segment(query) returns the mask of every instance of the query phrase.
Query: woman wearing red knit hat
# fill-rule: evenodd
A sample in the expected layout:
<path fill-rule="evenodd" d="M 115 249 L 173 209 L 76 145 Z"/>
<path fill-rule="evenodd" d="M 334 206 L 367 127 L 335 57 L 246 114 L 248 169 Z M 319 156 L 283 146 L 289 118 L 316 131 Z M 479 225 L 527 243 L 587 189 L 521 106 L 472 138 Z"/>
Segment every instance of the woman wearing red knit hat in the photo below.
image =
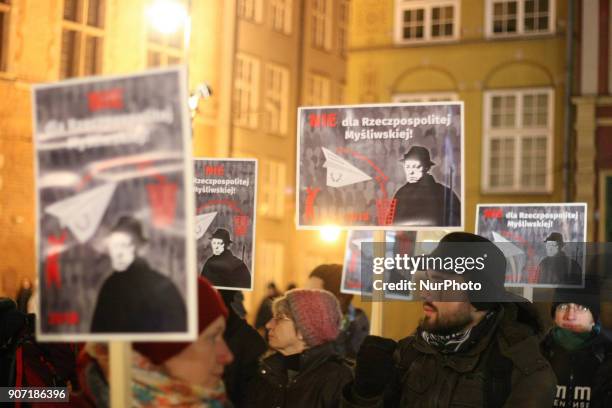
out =
<path fill-rule="evenodd" d="M 275 300 L 272 307 L 273 317 L 267 324 L 269 345 L 273 350 L 272 354 L 262 359 L 257 377 L 250 383 L 247 407 L 288 407 L 295 408 L 306 407 L 310 408 L 339 406 L 343 386 L 352 380 L 352 371 L 343 359 L 335 351 L 334 342 L 339 333 L 342 317 L 338 301 L 333 294 L 325 290 L 309 289 L 295 289 L 289 291 L 282 297 Z"/>
<path fill-rule="evenodd" d="M 219 408 L 231 406 L 227 400 L 222 379 L 224 367 L 232 361 L 233 357 L 222 337 L 228 312 L 219 294 L 205 278 L 198 278 L 198 338 L 193 342 L 153 343 L 134 343 L 132 355 L 132 407 L 155 407 L 174 406 Z M 79 359 L 79 378 L 83 392 L 70 400 L 80 405 L 108 406 L 108 352 L 105 345 L 89 343 Z"/>

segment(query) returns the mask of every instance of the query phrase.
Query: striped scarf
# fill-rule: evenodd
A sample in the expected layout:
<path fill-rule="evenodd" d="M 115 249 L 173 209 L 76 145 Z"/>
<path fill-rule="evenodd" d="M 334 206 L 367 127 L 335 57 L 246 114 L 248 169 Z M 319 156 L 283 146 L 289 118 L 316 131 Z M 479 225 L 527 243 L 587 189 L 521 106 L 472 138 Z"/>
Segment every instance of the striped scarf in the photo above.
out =
<path fill-rule="evenodd" d="M 424 331 L 421 332 L 421 336 L 425 342 L 443 354 L 451 354 L 466 350 L 486 333 L 495 320 L 493 317 L 497 314 L 494 310 L 490 310 L 481 321 L 476 326 L 463 330 L 454 333 L 442 335 Z"/>

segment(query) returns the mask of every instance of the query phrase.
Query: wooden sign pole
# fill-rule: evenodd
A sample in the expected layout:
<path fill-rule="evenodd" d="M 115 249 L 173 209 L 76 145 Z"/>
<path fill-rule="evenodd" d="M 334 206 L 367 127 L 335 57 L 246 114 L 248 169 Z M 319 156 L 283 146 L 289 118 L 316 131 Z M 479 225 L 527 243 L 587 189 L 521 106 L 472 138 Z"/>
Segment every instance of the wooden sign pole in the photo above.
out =
<path fill-rule="evenodd" d="M 384 291 L 378 290 L 372 288 L 372 301 L 371 308 L 370 331 L 370 335 L 383 336 L 384 308 Z M 386 252 L 385 231 L 374 231 L 374 257 L 384 257 Z M 373 274 L 373 283 L 377 281 L 384 282 L 384 273 L 382 274 Z"/>
<path fill-rule="evenodd" d="M 131 406 L 131 398 L 132 394 L 131 385 L 131 355 L 132 351 L 130 342 L 122 341 L 111 341 L 109 344 L 109 351 L 110 357 L 109 361 L 110 369 L 110 377 L 109 381 L 110 389 L 110 406 L 113 408 L 122 408 Z"/>

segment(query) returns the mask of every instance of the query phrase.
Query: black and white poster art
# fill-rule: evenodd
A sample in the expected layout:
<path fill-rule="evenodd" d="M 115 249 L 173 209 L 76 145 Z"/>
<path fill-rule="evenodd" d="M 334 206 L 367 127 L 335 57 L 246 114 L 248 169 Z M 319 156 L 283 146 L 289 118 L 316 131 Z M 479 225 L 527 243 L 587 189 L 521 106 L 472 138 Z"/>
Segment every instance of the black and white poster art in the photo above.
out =
<path fill-rule="evenodd" d="M 502 204 L 478 204 L 477 209 L 476 232 L 496 243 L 507 257 L 506 286 L 526 286 L 547 288 L 562 287 L 580 287 L 584 284 L 587 205 L 583 203 L 549 203 L 545 204 L 522 204 L 518 205 Z"/>
<path fill-rule="evenodd" d="M 186 78 L 182 68 L 156 70 L 122 77 L 95 77 L 35 86 L 33 90 L 34 142 L 37 207 L 37 263 L 40 288 L 37 334 L 39 341 L 91 341 L 108 340 L 145 341 L 192 340 L 196 334 L 196 278 L 193 215 L 193 203 L 190 125 L 186 108 Z"/>
<path fill-rule="evenodd" d="M 358 230 L 348 232 L 345 248 L 341 285 L 341 293 L 362 295 L 367 297 L 372 295 L 374 282 L 372 266 L 376 245 L 384 245 L 374 241 L 374 231 Z M 386 257 L 394 257 L 398 255 L 411 255 L 415 254 L 417 232 L 411 231 L 385 231 L 385 239 L 384 248 Z M 401 271 L 396 270 L 384 271 L 383 282 L 398 282 L 404 279 L 411 280 L 412 276 Z M 384 298 L 393 299 L 408 300 L 412 299 L 410 291 L 397 291 L 385 290 Z"/>
<path fill-rule="evenodd" d="M 462 230 L 464 225 L 463 138 L 463 102 L 458 102 L 435 103 L 312 107 L 298 109 L 298 160 L 297 219 L 299 229 L 315 229 L 322 226 L 332 225 L 355 230 Z"/>
<path fill-rule="evenodd" d="M 217 289 L 244 290 L 252 290 L 253 286 L 255 230 L 255 219 L 257 175 L 257 161 L 253 159 L 203 159 L 195 159 L 194 187 L 196 198 L 196 231 L 198 270 L 201 276 L 206 277 Z"/>

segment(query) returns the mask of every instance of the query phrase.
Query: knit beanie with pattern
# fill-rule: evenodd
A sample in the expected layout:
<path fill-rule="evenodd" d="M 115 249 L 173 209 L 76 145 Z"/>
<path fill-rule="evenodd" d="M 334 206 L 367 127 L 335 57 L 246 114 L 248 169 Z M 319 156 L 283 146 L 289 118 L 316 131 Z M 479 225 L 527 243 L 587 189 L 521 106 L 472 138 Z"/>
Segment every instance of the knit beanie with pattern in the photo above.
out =
<path fill-rule="evenodd" d="M 342 318 L 339 303 L 335 296 L 329 291 L 317 289 L 294 289 L 285 293 L 285 297 L 289 306 L 291 314 L 297 329 L 302 335 L 307 346 L 314 347 L 327 342 L 335 340 L 339 334 Z"/>

